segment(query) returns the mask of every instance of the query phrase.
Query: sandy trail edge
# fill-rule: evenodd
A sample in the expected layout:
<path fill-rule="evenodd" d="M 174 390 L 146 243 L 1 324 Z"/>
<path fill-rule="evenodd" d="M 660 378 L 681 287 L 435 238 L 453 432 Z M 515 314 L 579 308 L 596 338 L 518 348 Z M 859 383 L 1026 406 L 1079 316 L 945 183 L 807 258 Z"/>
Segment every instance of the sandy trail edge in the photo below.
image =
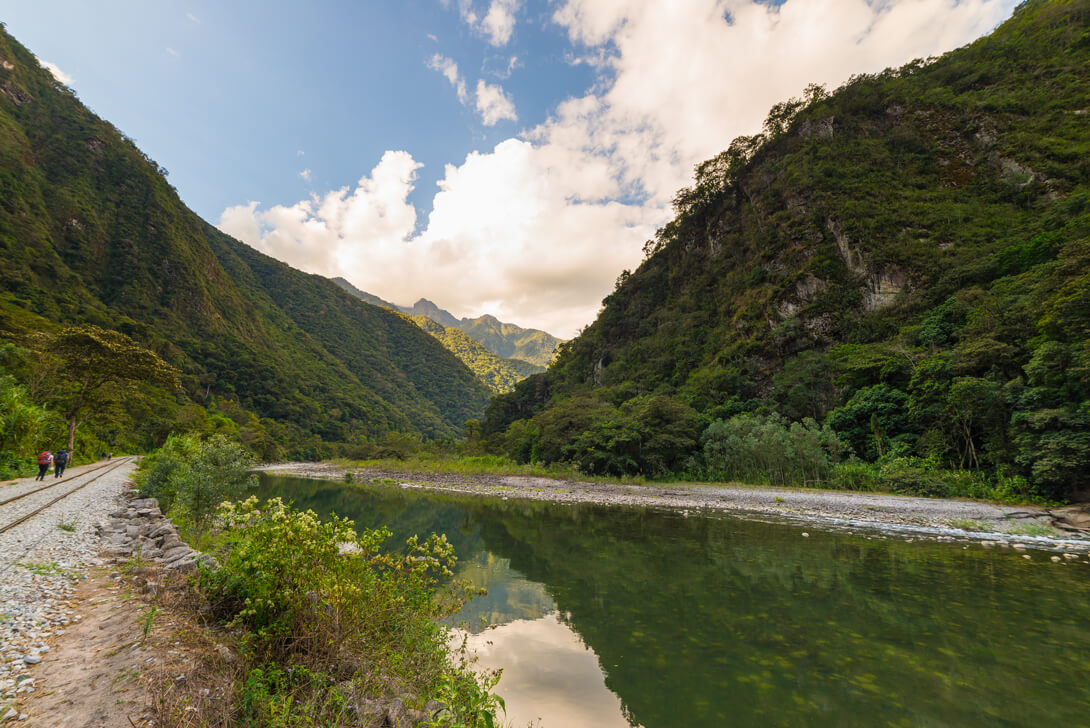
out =
<path fill-rule="evenodd" d="M 1090 552 L 1090 533 L 1066 533 L 1059 538 L 1008 533 L 1013 528 L 1030 523 L 1049 525 L 1054 522 L 1047 510 L 1031 506 L 1007 507 L 975 501 L 777 487 L 673 483 L 658 485 L 630 485 L 576 481 L 526 476 L 468 475 L 347 467 L 324 462 L 266 464 L 257 469 L 274 474 L 341 480 L 351 471 L 355 483 L 373 483 L 423 489 L 429 491 L 559 502 L 652 507 L 680 511 L 699 510 L 724 512 L 742 516 L 810 522 L 818 526 L 917 534 L 924 537 L 990 540 L 1005 544 L 1014 543 L 1053 551 Z M 967 531 L 953 525 L 959 521 L 974 521 L 984 529 Z"/>
<path fill-rule="evenodd" d="M 65 634 L 55 639 L 49 659 L 42 662 L 35 673 L 35 693 L 24 697 L 23 706 L 29 715 L 27 720 L 8 724 L 36 728 L 144 728 L 155 723 L 153 703 L 160 694 L 159 686 L 175 677 L 183 681 L 203 658 L 202 651 L 187 643 L 179 642 L 179 625 L 169 610 L 159 613 L 150 623 L 150 631 L 144 636 L 142 618 L 150 607 L 148 598 L 138 595 L 132 585 L 119 578 L 111 578 L 109 568 L 92 569 L 73 596 L 81 617 Z"/>

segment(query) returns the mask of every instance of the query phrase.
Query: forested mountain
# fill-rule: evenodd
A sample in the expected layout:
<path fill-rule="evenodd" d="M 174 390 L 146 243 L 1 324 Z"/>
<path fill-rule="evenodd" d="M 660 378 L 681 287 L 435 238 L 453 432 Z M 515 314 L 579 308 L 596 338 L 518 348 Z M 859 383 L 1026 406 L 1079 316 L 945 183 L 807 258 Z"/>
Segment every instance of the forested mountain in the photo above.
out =
<path fill-rule="evenodd" d="M 592 471 L 686 472 L 729 478 L 750 466 L 730 460 L 738 453 L 789 450 L 810 435 L 835 459 L 851 455 L 896 474 L 903 465 L 928 483 L 951 483 L 968 470 L 1046 497 L 1065 497 L 1085 485 L 1090 466 L 1090 1 L 1029 0 L 991 35 L 949 54 L 874 75 L 857 76 L 830 95 L 818 87 L 772 108 L 761 134 L 734 140 L 725 152 L 697 167 L 695 185 L 677 193 L 674 218 L 648 244 L 638 270 L 623 272 L 597 320 L 561 350 L 546 375 L 532 377 L 490 405 L 483 428 L 487 437 L 523 459 L 573 459 Z"/>
<path fill-rule="evenodd" d="M 493 316 L 487 314 L 474 319 L 464 318 L 458 322 L 457 327 L 491 351 L 505 358 L 519 359 L 544 367 L 552 363 L 557 347 L 563 342 L 544 331 L 533 329 L 525 329 L 513 324 L 501 322 Z"/>
<path fill-rule="evenodd" d="M 552 361 L 557 347 L 562 342 L 546 332 L 534 329 L 525 329 L 513 324 L 501 322 L 492 315 L 484 315 L 474 319 L 466 318 L 459 319 L 449 312 L 423 297 L 410 307 L 393 304 L 357 288 L 341 277 L 331 279 L 349 293 L 368 302 L 408 314 L 414 317 L 423 316 L 447 328 L 458 329 L 489 351 L 504 359 L 516 359 L 536 365 L 539 371 Z"/>
<path fill-rule="evenodd" d="M 517 359 L 505 359 L 491 352 L 459 329 L 443 325 L 424 315 L 412 315 L 411 319 L 414 323 L 439 340 L 447 349 L 453 353 L 495 393 L 503 393 L 511 391 L 518 382 L 533 374 L 544 372 L 544 367 Z"/>
<path fill-rule="evenodd" d="M 482 412 L 489 392 L 458 359 L 406 318 L 356 299 L 325 278 L 304 274 L 258 252 L 213 228 L 183 205 L 159 166 L 114 127 L 95 116 L 38 64 L 33 55 L 5 32 L 0 32 L 0 336 L 16 345 L 6 347 L 0 365 L 25 378 L 30 376 L 29 333 L 63 324 L 91 323 L 128 334 L 182 371 L 182 393 L 149 392 L 151 407 L 129 421 L 150 441 L 175 428 L 234 427 L 255 448 L 269 455 L 326 453 L 323 443 L 352 443 L 393 430 L 430 437 L 456 437 L 464 421 Z"/>

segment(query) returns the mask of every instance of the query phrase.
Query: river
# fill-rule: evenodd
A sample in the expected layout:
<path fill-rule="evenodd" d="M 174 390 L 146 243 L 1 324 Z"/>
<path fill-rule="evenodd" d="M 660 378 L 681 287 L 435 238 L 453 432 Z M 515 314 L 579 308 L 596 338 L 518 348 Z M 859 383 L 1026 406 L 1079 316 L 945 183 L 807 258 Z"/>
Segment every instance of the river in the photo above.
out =
<path fill-rule="evenodd" d="M 1050 553 L 984 549 L 977 543 L 942 543 L 732 517 L 643 509 L 435 495 L 409 489 L 375 487 L 261 474 L 260 497 L 281 496 L 324 517 L 332 512 L 353 519 L 359 527 L 389 526 L 394 546 L 413 534 L 445 533 L 459 554 L 458 575 L 488 589 L 457 616 L 483 666 L 504 669 L 497 691 L 506 699 L 508 723 L 521 728 L 532 721 L 546 728 L 721 726 L 993 726 L 1090 725 L 1090 564 L 1050 561 Z"/>

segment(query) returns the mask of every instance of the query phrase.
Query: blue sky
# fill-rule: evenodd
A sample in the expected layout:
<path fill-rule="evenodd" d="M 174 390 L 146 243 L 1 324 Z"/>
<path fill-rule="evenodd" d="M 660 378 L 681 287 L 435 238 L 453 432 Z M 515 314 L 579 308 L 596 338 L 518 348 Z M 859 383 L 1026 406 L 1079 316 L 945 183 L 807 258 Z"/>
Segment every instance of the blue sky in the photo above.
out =
<path fill-rule="evenodd" d="M 452 88 L 427 62 L 438 52 L 453 59 L 473 74 L 498 83 L 513 55 L 519 58 L 506 86 L 523 119 L 542 121 L 556 100 L 588 88 L 595 76 L 588 68 L 565 62 L 563 31 L 555 25 L 523 23 L 507 48 L 494 48 L 460 20 L 457 7 L 429 0 L 394 2 L 189 2 L 16 0 L 2 18 L 12 34 L 40 57 L 65 71 L 84 103 L 136 140 L 142 149 L 168 169 L 186 203 L 213 223 L 226 207 L 247 200 L 290 204 L 312 191 L 352 184 L 389 149 L 409 149 L 422 164 L 414 200 L 425 212 L 444 164 L 515 134 L 521 126 L 509 120 L 485 127 L 473 110 L 460 105 Z M 298 176 L 305 169 L 311 169 L 310 182 Z"/>
<path fill-rule="evenodd" d="M 815 81 L 834 87 L 856 72 L 874 71 L 959 46 L 988 31 L 1011 12 L 1013 0 L 787 0 L 774 6 L 741 0 L 405 0 L 394 2 L 338 2 L 9 0 L 0 19 L 17 39 L 61 74 L 89 107 L 136 140 L 142 149 L 167 169 L 183 200 L 201 216 L 251 245 L 307 271 L 347 278 L 365 290 L 402 304 L 426 296 L 460 316 L 486 313 L 568 337 L 590 322 L 621 269 L 638 266 L 642 244 L 669 217 L 669 199 L 690 178 L 692 165 L 719 152 L 736 135 L 755 132 L 769 107 Z"/>

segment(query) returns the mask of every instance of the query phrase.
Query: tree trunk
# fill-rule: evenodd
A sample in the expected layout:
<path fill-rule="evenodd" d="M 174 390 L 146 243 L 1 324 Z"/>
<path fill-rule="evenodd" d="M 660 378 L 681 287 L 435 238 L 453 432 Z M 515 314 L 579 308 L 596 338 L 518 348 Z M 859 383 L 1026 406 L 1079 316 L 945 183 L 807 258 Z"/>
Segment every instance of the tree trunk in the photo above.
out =
<path fill-rule="evenodd" d="M 67 448 L 70 458 L 73 451 L 74 445 L 75 432 L 77 425 L 77 420 L 74 414 L 68 417 L 68 427 Z"/>

